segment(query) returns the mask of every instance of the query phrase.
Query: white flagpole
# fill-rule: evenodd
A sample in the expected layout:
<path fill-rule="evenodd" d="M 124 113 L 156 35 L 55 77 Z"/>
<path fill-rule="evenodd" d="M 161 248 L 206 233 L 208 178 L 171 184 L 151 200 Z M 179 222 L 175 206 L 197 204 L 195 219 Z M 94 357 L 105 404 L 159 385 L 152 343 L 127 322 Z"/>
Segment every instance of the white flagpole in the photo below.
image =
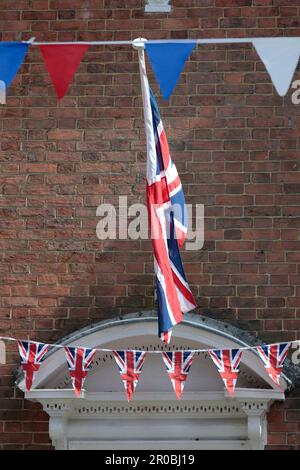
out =
<path fill-rule="evenodd" d="M 145 60 L 145 56 L 144 52 L 146 39 L 139 38 L 133 41 L 133 47 L 138 51 L 139 65 L 142 95 L 144 120 L 146 136 L 147 152 L 147 176 L 155 174 L 156 162 L 150 155 L 156 155 L 156 149 L 153 131 L 152 115 L 150 99 L 148 78 L 147 76 Z M 150 169 L 153 165 L 153 171 L 150 171 Z M 151 178 L 149 176 L 148 180 Z"/>

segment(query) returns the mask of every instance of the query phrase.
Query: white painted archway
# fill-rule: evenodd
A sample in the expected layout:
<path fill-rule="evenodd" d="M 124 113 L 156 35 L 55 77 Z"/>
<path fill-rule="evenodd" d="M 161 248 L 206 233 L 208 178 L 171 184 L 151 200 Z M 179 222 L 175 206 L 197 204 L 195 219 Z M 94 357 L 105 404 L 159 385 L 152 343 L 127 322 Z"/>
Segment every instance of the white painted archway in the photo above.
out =
<path fill-rule="evenodd" d="M 202 353 L 195 357 L 181 401 L 176 400 L 160 354 L 148 355 L 133 400 L 128 404 L 116 365 L 110 353 L 97 353 L 85 384 L 85 390 L 80 399 L 75 399 L 69 379 L 64 350 L 51 350 L 43 363 L 30 393 L 25 393 L 26 398 L 40 402 L 50 417 L 49 432 L 55 449 L 253 449 L 263 449 L 266 443 L 266 413 L 274 400 L 284 400 L 284 394 L 274 387 L 256 354 L 249 351 L 244 351 L 235 399 L 230 398 L 216 369 L 209 357 Z M 157 338 L 157 320 L 150 311 L 145 313 L 128 315 L 121 319 L 106 321 L 78 331 L 64 340 L 63 344 L 113 349 L 136 348 L 161 349 L 162 344 Z M 186 314 L 184 322 L 174 328 L 171 348 L 189 349 L 237 347 L 248 345 L 225 330 L 219 329 L 206 318 Z M 24 381 L 21 377 L 18 385 L 24 391 Z M 282 378 L 282 389 L 287 389 L 287 381 Z"/>

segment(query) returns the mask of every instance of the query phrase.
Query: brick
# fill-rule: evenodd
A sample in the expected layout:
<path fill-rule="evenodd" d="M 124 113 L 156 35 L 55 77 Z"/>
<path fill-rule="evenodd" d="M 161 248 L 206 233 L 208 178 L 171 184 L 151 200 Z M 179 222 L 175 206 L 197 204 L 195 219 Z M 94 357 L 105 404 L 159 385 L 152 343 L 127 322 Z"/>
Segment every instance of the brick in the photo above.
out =
<path fill-rule="evenodd" d="M 268 445 L 283 445 L 287 443 L 286 440 L 286 434 L 284 433 L 270 433 L 268 439 Z"/>
<path fill-rule="evenodd" d="M 48 140 L 69 140 L 73 141 L 76 140 L 80 140 L 82 135 L 82 131 L 76 130 L 62 130 L 56 129 L 58 130 L 52 130 L 48 132 Z"/>
<path fill-rule="evenodd" d="M 250 0 L 216 0 L 216 5 L 220 7 L 228 7 L 249 6 L 247 5 L 251 6 L 252 5 L 252 1 Z"/>

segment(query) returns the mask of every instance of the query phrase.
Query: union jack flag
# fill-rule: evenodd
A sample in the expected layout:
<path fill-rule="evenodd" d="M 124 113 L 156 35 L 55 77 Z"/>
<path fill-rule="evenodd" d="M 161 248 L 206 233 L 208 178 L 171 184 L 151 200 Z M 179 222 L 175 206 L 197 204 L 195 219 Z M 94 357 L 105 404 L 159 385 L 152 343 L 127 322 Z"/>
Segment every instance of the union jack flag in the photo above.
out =
<path fill-rule="evenodd" d="M 265 367 L 268 374 L 275 383 L 280 387 L 280 376 L 283 369 L 283 363 L 288 353 L 290 347 L 290 343 L 284 343 L 280 344 L 274 344 L 261 346 L 257 347 L 257 351 L 264 364 Z"/>
<path fill-rule="evenodd" d="M 77 398 L 80 394 L 85 380 L 96 352 L 97 351 L 93 349 L 85 348 L 65 347 L 65 349 L 69 371 L 69 374 L 72 380 L 72 384 Z"/>
<path fill-rule="evenodd" d="M 130 401 L 133 395 L 134 391 L 139 379 L 146 356 L 146 352 L 131 350 L 133 351 L 113 351 L 114 356 L 119 369 L 124 386 L 125 387 L 127 400 Z"/>
<path fill-rule="evenodd" d="M 184 387 L 193 359 L 195 353 L 188 351 L 176 351 L 174 352 L 162 352 L 162 356 L 167 369 L 168 374 L 172 383 L 177 399 L 181 399 L 182 394 Z"/>
<path fill-rule="evenodd" d="M 210 350 L 209 353 L 219 372 L 227 389 L 232 397 L 234 396 L 234 392 L 238 376 L 239 371 L 239 367 L 242 355 L 242 351 L 238 349 L 227 349 L 223 350 Z"/>
<path fill-rule="evenodd" d="M 182 321 L 184 312 L 188 312 L 196 307 L 196 303 L 186 279 L 179 253 L 179 249 L 183 244 L 186 237 L 188 223 L 183 190 L 175 165 L 171 159 L 167 140 L 155 98 L 149 86 L 144 61 L 142 60 L 141 78 L 143 97 L 147 147 L 147 201 L 154 258 L 154 266 L 156 277 L 158 304 L 159 334 L 162 340 L 168 343 L 170 340 L 172 327 Z"/>
<path fill-rule="evenodd" d="M 31 389 L 35 374 L 39 369 L 45 355 L 49 348 L 49 345 L 41 343 L 22 340 L 18 340 L 18 347 L 21 360 L 21 365 L 23 370 L 25 374 L 25 380 L 27 392 Z"/>

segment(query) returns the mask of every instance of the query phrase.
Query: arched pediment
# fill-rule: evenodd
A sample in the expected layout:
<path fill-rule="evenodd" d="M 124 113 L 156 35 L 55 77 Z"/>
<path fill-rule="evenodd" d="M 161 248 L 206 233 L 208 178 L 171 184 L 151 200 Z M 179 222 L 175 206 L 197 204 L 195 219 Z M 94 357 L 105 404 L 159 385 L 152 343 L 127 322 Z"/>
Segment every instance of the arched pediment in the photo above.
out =
<path fill-rule="evenodd" d="M 173 419 L 171 438 L 165 445 L 180 447 L 180 436 L 185 435 L 188 441 L 188 448 L 200 448 L 203 443 L 212 448 L 262 448 L 265 440 L 265 414 L 273 400 L 284 400 L 284 393 L 275 386 L 266 372 L 259 357 L 252 351 L 244 351 L 234 400 L 224 388 L 223 383 L 215 366 L 207 353 L 196 353 L 181 401 L 177 401 L 160 354 L 148 354 L 132 401 L 128 405 L 117 367 L 110 351 L 97 352 L 84 386 L 84 390 L 80 399 L 75 399 L 63 349 L 51 349 L 36 376 L 32 390 L 26 394 L 26 398 L 41 402 L 50 416 L 50 434 L 56 448 L 99 448 L 104 445 L 128 448 L 136 448 L 136 441 L 141 448 L 159 448 L 162 437 L 156 428 L 166 416 Z M 154 312 L 140 312 L 98 323 L 84 328 L 61 340 L 59 344 L 106 349 L 141 349 L 146 350 L 232 348 L 253 345 L 253 339 L 246 333 L 223 323 L 195 315 L 185 315 L 184 321 L 174 328 L 170 346 L 165 346 L 157 337 L 157 319 Z M 129 427 L 129 445 L 120 440 L 122 424 Z M 284 376 L 281 385 L 284 391 L 289 385 L 289 380 Z M 120 418 L 120 434 L 113 424 L 116 417 Z M 21 376 L 17 384 L 24 392 L 24 380 Z M 104 433 L 107 437 L 104 444 L 100 438 Z M 146 420 L 145 427 L 141 426 L 142 420 Z M 156 435 L 160 439 L 154 444 Z M 84 429 L 85 438 L 81 437 Z"/>

